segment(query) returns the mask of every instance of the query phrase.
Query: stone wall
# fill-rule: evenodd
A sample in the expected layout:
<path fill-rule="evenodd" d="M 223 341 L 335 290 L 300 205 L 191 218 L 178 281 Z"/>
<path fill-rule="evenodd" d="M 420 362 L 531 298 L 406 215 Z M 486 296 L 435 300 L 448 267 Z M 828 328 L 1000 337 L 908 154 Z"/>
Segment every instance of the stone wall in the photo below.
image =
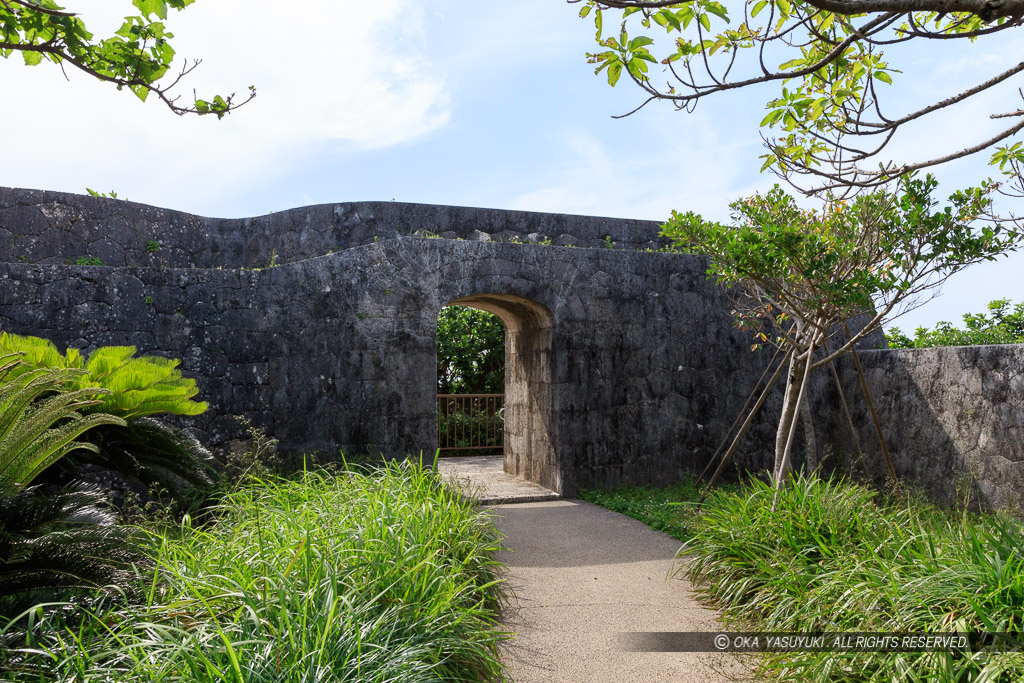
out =
<path fill-rule="evenodd" d="M 1024 487 L 1024 344 L 923 349 L 865 351 L 860 353 L 868 388 L 878 410 L 882 431 L 898 477 L 920 488 L 931 498 L 947 504 L 960 504 L 965 493 L 986 505 L 1020 508 Z M 881 484 L 886 470 L 877 438 L 851 357 L 845 357 L 839 365 L 841 380 L 871 475 Z M 828 383 L 833 407 L 831 441 L 849 456 L 857 452 L 847 419 L 840 413 L 834 383 Z"/>
<path fill-rule="evenodd" d="M 506 469 L 559 491 L 626 483 L 663 484 L 705 467 L 771 357 L 769 351 L 751 352 L 749 337 L 733 328 L 727 293 L 705 277 L 706 261 L 695 256 L 647 251 L 662 247 L 655 222 L 379 202 L 314 206 L 251 219 L 211 219 L 122 201 L 38 191 L 0 189 L 0 330 L 42 336 L 86 351 L 109 344 L 133 344 L 143 352 L 181 358 L 184 373 L 195 377 L 211 410 L 187 423 L 206 443 L 218 448 L 243 434 L 234 416 L 245 415 L 280 439 L 286 451 L 431 455 L 436 447 L 436 327 L 440 308 L 452 302 L 492 311 L 505 322 L 507 351 Z M 963 472 L 976 471 L 980 499 L 996 505 L 1012 505 L 1024 491 L 1024 348 L 1017 346 L 861 353 L 899 474 L 949 503 Z M 853 454 L 853 442 L 833 384 L 821 375 L 813 387 L 822 440 L 841 456 Z M 770 466 L 779 403 L 777 391 L 743 442 L 735 467 L 760 471 Z M 849 357 L 838 364 L 870 472 L 885 477 L 877 445 Z M 106 266 L 69 266 L 82 257 L 99 258 Z"/>
<path fill-rule="evenodd" d="M 364 202 L 310 206 L 248 219 L 215 219 L 118 200 L 44 191 L 0 188 L 0 262 L 71 264 L 82 258 L 99 258 L 104 265 L 170 268 L 260 268 L 293 262 L 397 237 L 413 236 L 468 240 L 636 250 L 664 248 L 658 222 L 386 202 Z"/>
<path fill-rule="evenodd" d="M 196 377 L 211 410 L 190 423 L 209 445 L 220 446 L 241 434 L 233 416 L 244 413 L 279 439 L 286 449 L 336 453 L 432 454 L 436 446 L 436 326 L 440 308 L 455 301 L 499 313 L 508 329 L 510 406 L 505 468 L 559 491 L 627 482 L 664 483 L 705 465 L 770 356 L 750 351 L 747 338 L 733 327 L 726 292 L 705 277 L 706 261 L 695 256 L 635 251 L 657 239 L 656 223 L 528 213 L 383 204 L 313 207 L 253 220 L 219 221 L 110 200 L 7 189 L 0 193 L 0 225 L 12 246 L 0 268 L 0 329 L 50 338 L 59 345 L 89 350 L 101 345 L 132 344 L 144 352 L 181 358 L 184 372 Z M 432 239 L 404 235 L 422 230 L 505 235 L 513 228 L 526 235 L 567 235 L 604 244 L 604 234 L 630 249 L 535 246 L 491 239 Z M 736 462 L 762 468 L 765 453 L 755 445 L 770 442 L 770 410 L 757 425 Z M 65 265 L 79 250 L 119 267 Z M 284 265 L 253 270 L 231 266 L 264 261 L 276 249 Z M 349 248 L 315 256 L 344 236 Z M 159 249 L 145 250 L 149 241 L 160 241 Z"/>

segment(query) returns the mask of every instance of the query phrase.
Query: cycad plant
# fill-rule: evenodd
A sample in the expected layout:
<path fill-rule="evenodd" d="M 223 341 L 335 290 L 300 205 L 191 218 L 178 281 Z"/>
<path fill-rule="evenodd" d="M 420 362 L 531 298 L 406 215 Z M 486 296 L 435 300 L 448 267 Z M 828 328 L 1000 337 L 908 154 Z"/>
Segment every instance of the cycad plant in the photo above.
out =
<path fill-rule="evenodd" d="M 191 400 L 199 392 L 194 379 L 183 377 L 178 367 L 180 360 L 153 356 L 136 357 L 137 349 L 132 346 L 116 346 L 100 347 L 84 358 L 77 349 L 69 348 L 63 355 L 49 340 L 0 332 L 0 353 L 21 353 L 25 364 L 23 372 L 37 368 L 77 368 L 85 371 L 68 384 L 70 389 L 97 387 L 109 390 L 96 395 L 100 403 L 87 412 L 106 412 L 128 420 L 160 413 L 183 415 L 199 415 L 209 407 L 206 403 Z"/>
<path fill-rule="evenodd" d="M 81 414 L 80 410 L 93 407 L 99 402 L 92 396 L 106 394 L 106 390 L 94 387 L 66 390 L 67 385 L 78 380 L 84 371 L 72 368 L 25 369 L 19 355 L 0 356 L 0 617 L 13 618 L 29 606 L 42 601 L 64 600 L 115 585 L 130 586 L 128 559 L 133 557 L 122 532 L 111 526 L 112 514 L 102 507 L 102 493 L 79 482 L 52 494 L 42 494 L 38 488 L 29 486 L 42 471 L 75 449 L 95 450 L 97 446 L 81 438 L 88 430 L 105 425 L 125 426 L 125 420 L 105 413 Z"/>
<path fill-rule="evenodd" d="M 137 590 L 131 565 L 143 557 L 127 543 L 125 528 L 114 525 L 115 515 L 105 504 L 105 495 L 98 488 L 79 482 L 53 493 L 42 493 L 39 487 L 20 488 L 8 485 L 0 489 L 0 624 L 39 604 L 74 601 L 83 602 L 106 596 L 130 596 Z M 5 629 L 9 634 L 17 629 Z"/>
<path fill-rule="evenodd" d="M 119 417 L 99 412 L 84 416 L 78 411 L 100 404 L 93 396 L 110 392 L 93 386 L 69 391 L 64 388 L 83 374 L 81 370 L 61 368 L 30 370 L 11 377 L 23 365 L 16 355 L 0 356 L 0 485 L 23 487 L 32 481 L 45 469 L 74 449 L 99 450 L 93 443 L 76 440 L 91 428 L 101 425 L 125 426 L 126 422 Z"/>
<path fill-rule="evenodd" d="M 179 501 L 190 488 L 210 484 L 211 453 L 180 428 L 155 420 L 151 416 L 163 413 L 187 416 L 198 415 L 207 409 L 207 403 L 193 400 L 198 391 L 195 380 L 184 377 L 178 367 L 180 360 L 151 356 L 136 356 L 137 348 L 129 346 L 99 347 L 86 358 L 76 349 L 70 348 L 63 355 L 49 340 L 0 332 L 0 352 L 21 354 L 24 363 L 11 374 L 26 373 L 41 369 L 59 369 L 76 371 L 66 376 L 65 389 L 93 399 L 79 409 L 87 417 L 95 413 L 106 413 L 122 418 L 122 422 L 108 424 L 90 431 L 87 438 L 94 446 L 77 452 L 62 463 L 74 474 L 82 463 L 90 463 L 114 470 L 146 487 L 166 490 Z"/>
<path fill-rule="evenodd" d="M 212 482 L 210 463 L 213 456 L 197 439 L 183 430 L 149 417 L 130 420 L 126 426 L 100 426 L 92 431 L 90 437 L 101 446 L 97 453 L 79 451 L 74 455 L 76 461 L 93 463 L 115 470 L 127 478 L 138 481 L 150 491 L 164 490 L 175 500 L 182 502 L 197 488 L 201 491 Z"/>

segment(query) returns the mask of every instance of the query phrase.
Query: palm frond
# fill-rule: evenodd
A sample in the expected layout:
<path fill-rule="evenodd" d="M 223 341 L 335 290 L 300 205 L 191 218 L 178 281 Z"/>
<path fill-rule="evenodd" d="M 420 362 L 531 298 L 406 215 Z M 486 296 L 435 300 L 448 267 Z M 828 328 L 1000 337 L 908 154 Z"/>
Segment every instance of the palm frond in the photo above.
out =
<path fill-rule="evenodd" d="M 157 356 L 136 357 L 137 349 L 132 346 L 110 346 L 97 348 L 84 360 L 78 350 L 69 347 L 65 355 L 60 353 L 50 341 L 41 338 L 0 333 L 0 354 L 20 354 L 23 364 L 14 370 L 12 374 L 24 374 L 36 369 L 53 368 L 74 369 L 79 371 L 67 388 L 78 389 L 97 387 L 105 389 L 110 393 L 98 392 L 93 396 L 99 403 L 85 408 L 84 412 L 107 412 L 129 420 L 159 413 L 168 413 L 182 415 L 197 415 L 207 411 L 208 403 L 191 400 L 199 392 L 194 379 L 183 377 L 178 367 L 181 361 Z"/>
<path fill-rule="evenodd" d="M 99 446 L 97 452 L 77 454 L 76 460 L 112 469 L 131 479 L 137 480 L 148 489 L 164 488 L 179 501 L 190 489 L 211 485 L 213 456 L 198 440 L 183 430 L 152 418 L 140 418 L 130 422 L 126 427 L 101 427 L 92 433 Z"/>

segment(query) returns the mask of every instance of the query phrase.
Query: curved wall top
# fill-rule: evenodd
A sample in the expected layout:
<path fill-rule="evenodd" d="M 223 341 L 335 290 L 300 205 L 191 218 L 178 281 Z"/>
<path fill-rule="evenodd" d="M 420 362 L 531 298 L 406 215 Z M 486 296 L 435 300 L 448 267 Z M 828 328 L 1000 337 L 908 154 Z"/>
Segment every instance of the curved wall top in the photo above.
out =
<path fill-rule="evenodd" d="M 0 188 L 0 262 L 71 264 L 82 258 L 99 259 L 103 265 L 178 268 L 260 268 L 308 259 L 383 240 L 406 236 L 569 246 L 637 250 L 662 248 L 667 242 L 659 236 L 658 222 L 530 212 L 385 202 L 357 202 L 301 207 L 254 218 L 234 219 L 208 218 L 127 201 L 38 190 Z"/>

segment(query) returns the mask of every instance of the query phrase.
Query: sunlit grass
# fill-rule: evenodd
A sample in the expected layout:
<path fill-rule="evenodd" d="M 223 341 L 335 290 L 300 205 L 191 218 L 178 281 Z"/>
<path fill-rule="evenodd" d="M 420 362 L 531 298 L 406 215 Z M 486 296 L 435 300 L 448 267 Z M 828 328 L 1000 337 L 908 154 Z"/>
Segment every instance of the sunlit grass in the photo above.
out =
<path fill-rule="evenodd" d="M 173 533 L 148 531 L 146 542 L 157 568 L 140 578 L 147 584 L 146 604 L 93 610 L 62 621 L 52 614 L 34 622 L 31 638 L 8 674 L 17 681 L 206 681 L 257 682 L 499 680 L 503 677 L 495 652 L 502 634 L 495 618 L 503 592 L 493 555 L 499 545 L 492 522 L 442 485 L 433 472 L 409 465 L 390 465 L 373 473 L 306 474 L 297 479 L 256 481 L 224 498 L 208 528 L 193 528 L 187 521 Z"/>
<path fill-rule="evenodd" d="M 582 490 L 579 494 L 582 499 L 636 519 L 681 541 L 689 541 L 693 532 L 695 506 L 700 497 L 701 489 L 692 479 L 686 479 L 680 483 L 664 488 L 633 486 L 622 487 L 609 490 Z"/>

